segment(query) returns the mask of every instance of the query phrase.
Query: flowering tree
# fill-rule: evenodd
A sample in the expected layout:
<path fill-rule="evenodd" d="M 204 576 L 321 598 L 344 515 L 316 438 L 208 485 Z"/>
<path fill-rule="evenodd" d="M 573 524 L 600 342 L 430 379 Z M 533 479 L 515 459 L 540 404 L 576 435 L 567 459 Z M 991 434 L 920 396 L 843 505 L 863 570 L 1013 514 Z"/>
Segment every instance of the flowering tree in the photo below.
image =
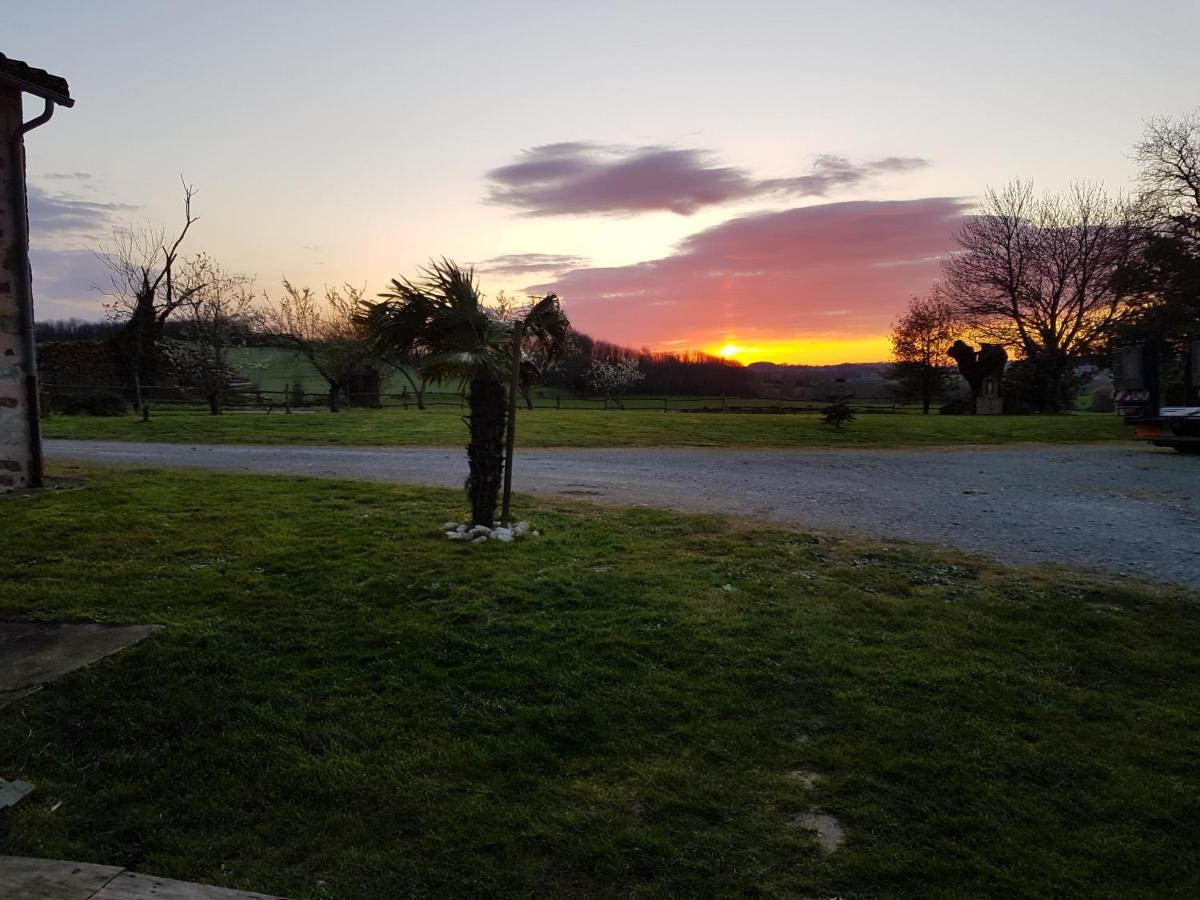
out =
<path fill-rule="evenodd" d="M 607 400 L 611 400 L 619 409 L 624 409 L 623 399 L 630 388 L 644 380 L 644 375 L 640 370 L 637 360 L 629 359 L 595 360 L 585 374 L 586 381 L 598 392 L 604 395 Z"/>

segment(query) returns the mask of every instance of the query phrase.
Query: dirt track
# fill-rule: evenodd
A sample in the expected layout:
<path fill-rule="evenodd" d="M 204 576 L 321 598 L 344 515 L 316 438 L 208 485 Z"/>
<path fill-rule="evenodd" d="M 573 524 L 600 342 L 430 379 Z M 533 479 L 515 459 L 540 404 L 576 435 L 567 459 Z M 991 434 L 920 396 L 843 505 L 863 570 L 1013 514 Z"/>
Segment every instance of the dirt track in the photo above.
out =
<path fill-rule="evenodd" d="M 1200 587 L 1200 458 L 1131 444 L 896 450 L 743 451 L 699 449 L 544 449 L 518 453 L 513 482 L 519 491 L 626 505 L 641 505 L 749 516 L 800 527 L 933 543 L 979 553 L 1010 563 L 1055 563 L 1087 567 Z M 234 472 L 293 475 L 459 487 L 466 476 L 466 460 L 462 450 L 170 444 L 47 440 L 46 455 L 53 460 L 148 466 L 183 466 Z"/>

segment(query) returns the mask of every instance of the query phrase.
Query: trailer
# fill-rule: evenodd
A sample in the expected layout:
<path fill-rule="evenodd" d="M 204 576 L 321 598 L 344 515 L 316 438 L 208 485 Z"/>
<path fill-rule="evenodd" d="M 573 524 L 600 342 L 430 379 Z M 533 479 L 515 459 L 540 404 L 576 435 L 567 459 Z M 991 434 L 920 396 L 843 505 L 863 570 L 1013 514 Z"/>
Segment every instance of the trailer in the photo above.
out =
<path fill-rule="evenodd" d="M 1190 340 L 1186 369 L 1186 386 L 1173 386 L 1172 392 L 1181 393 L 1184 403 L 1164 404 L 1161 342 L 1155 338 L 1122 342 L 1114 350 L 1112 363 L 1115 412 L 1134 428 L 1134 439 L 1146 441 L 1155 446 L 1170 447 L 1182 453 L 1200 453 L 1200 339 Z"/>

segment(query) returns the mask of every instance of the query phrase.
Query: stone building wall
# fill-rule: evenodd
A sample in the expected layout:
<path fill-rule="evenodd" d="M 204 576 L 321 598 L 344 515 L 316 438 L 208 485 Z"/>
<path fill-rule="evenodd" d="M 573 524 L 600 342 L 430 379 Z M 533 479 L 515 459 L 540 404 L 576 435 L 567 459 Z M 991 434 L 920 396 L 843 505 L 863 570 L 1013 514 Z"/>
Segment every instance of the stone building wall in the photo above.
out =
<path fill-rule="evenodd" d="M 18 183 L 23 197 L 24 174 L 18 159 L 14 159 L 12 137 L 20 127 L 22 120 L 21 92 L 0 85 L 0 492 L 25 486 L 29 480 L 33 449 L 29 426 L 25 382 L 28 371 L 21 338 L 21 320 L 18 297 L 24 278 L 18 266 L 27 265 L 19 248 L 19 217 L 26 216 L 26 210 L 12 203 Z"/>

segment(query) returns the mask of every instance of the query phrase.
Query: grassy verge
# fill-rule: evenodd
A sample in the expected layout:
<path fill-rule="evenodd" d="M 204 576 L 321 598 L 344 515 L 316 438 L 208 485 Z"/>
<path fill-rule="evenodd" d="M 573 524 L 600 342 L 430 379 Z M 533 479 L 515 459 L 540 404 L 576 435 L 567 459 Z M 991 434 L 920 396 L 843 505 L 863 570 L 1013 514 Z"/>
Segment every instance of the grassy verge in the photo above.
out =
<path fill-rule="evenodd" d="M 519 443 L 527 447 L 566 446 L 856 447 L 886 447 L 1033 442 L 1071 443 L 1122 439 L 1126 432 L 1116 416 L 1084 413 L 1060 416 L 972 417 L 870 414 L 838 430 L 823 424 L 815 414 L 738 414 L 534 409 L 520 411 L 518 423 Z M 46 437 L 182 442 L 442 446 L 464 444 L 467 436 L 459 410 L 350 410 L 338 414 L 316 411 L 292 414 L 253 412 L 210 416 L 202 413 L 161 411 L 145 424 L 136 417 L 103 418 L 58 415 L 43 424 Z"/>
<path fill-rule="evenodd" d="M 515 546 L 450 544 L 431 528 L 460 510 L 457 492 L 280 478 L 83 470 L 83 488 L 2 501 L 10 538 L 0 545 L 4 615 L 167 624 L 161 635 L 26 698 L 0 716 L 2 774 L 38 784 L 33 799 L 0 815 L 3 851 L 126 865 L 141 871 L 309 898 L 429 896 L 1195 896 L 1200 877 L 1194 842 L 1200 830 L 1200 610 L 1194 594 L 1006 568 L 903 546 L 871 546 L 783 530 L 750 529 L 718 519 L 521 501 L 546 536 Z M 793 817 L 811 809 L 837 816 L 849 836 L 842 850 L 824 856 Z"/>

